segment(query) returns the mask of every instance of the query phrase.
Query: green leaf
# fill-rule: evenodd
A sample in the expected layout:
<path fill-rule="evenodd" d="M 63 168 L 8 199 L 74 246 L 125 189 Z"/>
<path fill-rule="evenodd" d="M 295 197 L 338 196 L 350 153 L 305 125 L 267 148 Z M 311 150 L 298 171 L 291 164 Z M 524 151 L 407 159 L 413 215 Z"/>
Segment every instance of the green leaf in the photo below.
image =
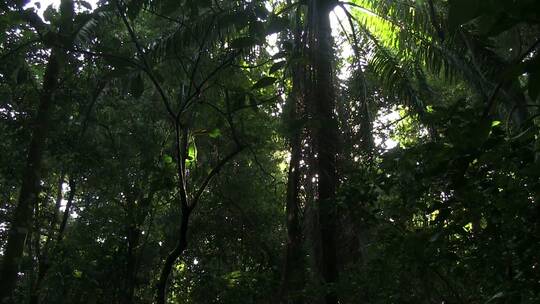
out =
<path fill-rule="evenodd" d="M 82 276 L 82 271 L 78 270 L 74 270 L 73 272 L 73 276 L 76 278 L 81 278 Z"/>
<path fill-rule="evenodd" d="M 277 78 L 273 77 L 263 77 L 253 85 L 252 89 L 258 89 L 263 88 L 269 86 L 273 84 L 277 81 Z"/>
<path fill-rule="evenodd" d="M 164 155 L 163 157 L 163 161 L 165 164 L 169 164 L 173 162 L 173 158 L 169 155 Z"/>
<path fill-rule="evenodd" d="M 276 72 L 286 66 L 287 62 L 285 61 L 279 61 L 281 62 L 277 62 L 272 65 L 269 71 L 270 74 L 272 74 Z"/>
<path fill-rule="evenodd" d="M 194 145 L 192 144 L 190 144 L 188 150 L 188 159 L 191 160 L 195 160 L 196 154 L 196 149 Z"/>
<path fill-rule="evenodd" d="M 212 130 L 213 131 L 208 132 L 209 137 L 212 138 L 216 138 L 220 136 L 221 136 L 221 132 L 220 129 L 216 128 Z"/>
<path fill-rule="evenodd" d="M 186 166 L 193 166 L 197 159 L 197 149 L 195 143 L 192 138 L 188 146 L 187 157 L 187 158 L 185 162 L 186 164 Z"/>

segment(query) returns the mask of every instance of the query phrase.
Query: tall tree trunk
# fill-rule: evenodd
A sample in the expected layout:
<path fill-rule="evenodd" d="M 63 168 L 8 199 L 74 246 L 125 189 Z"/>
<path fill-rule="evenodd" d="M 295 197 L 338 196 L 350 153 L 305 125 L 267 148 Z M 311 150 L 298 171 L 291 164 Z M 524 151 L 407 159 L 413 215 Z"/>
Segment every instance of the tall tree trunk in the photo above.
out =
<path fill-rule="evenodd" d="M 293 86 L 290 100 L 291 106 L 291 113 L 288 121 L 292 124 L 289 131 L 292 133 L 290 140 L 291 156 L 289 166 L 286 199 L 286 213 L 287 235 L 286 254 L 280 296 L 282 303 L 290 303 L 299 304 L 303 302 L 300 294 L 304 286 L 305 281 L 304 264 L 304 257 L 302 241 L 302 234 L 299 216 L 300 201 L 299 197 L 300 183 L 300 162 L 302 153 L 301 140 L 302 128 L 298 124 L 301 99 L 301 94 L 299 90 L 299 71 L 293 71 Z"/>
<path fill-rule="evenodd" d="M 302 246 L 302 236 L 299 215 L 299 193 L 300 175 L 301 143 L 299 134 L 295 134 L 291 141 L 291 158 L 289 167 L 286 200 L 286 212 L 287 234 L 286 255 L 281 290 L 282 303 L 290 303 L 299 304 L 303 302 L 300 294 L 304 286 L 304 256 Z"/>
<path fill-rule="evenodd" d="M 28 150 L 27 159 L 18 202 L 11 223 L 5 251 L 0 271 L 0 303 L 7 302 L 16 286 L 18 269 L 22 259 L 25 242 L 33 221 L 33 215 L 32 208 L 40 190 L 41 172 L 42 162 L 49 130 L 50 119 L 54 102 L 54 94 L 59 84 L 59 78 L 62 64 L 66 57 L 66 50 L 58 48 L 53 48 L 45 70 L 43 84 L 39 100 L 39 104 L 35 120 L 31 128 L 32 136 Z M 70 28 L 73 17 L 73 0 L 62 0 L 60 7 L 61 15 L 60 36 L 71 32 Z"/>
<path fill-rule="evenodd" d="M 329 15 L 336 1 L 324 0 L 311 0 L 310 15 L 311 29 L 310 49 L 312 53 L 313 77 L 312 101 L 313 129 L 314 142 L 317 155 L 319 217 L 322 251 L 322 267 L 321 272 L 324 282 L 328 288 L 325 298 L 326 304 L 337 304 L 337 295 L 333 288 L 338 278 L 338 273 L 336 259 L 336 243 L 335 238 L 336 224 L 336 205 L 334 200 L 337 182 L 336 167 L 336 158 L 338 142 L 337 122 L 334 115 L 335 103 L 335 95 L 333 81 L 333 56 L 332 39 Z"/>
<path fill-rule="evenodd" d="M 300 198 L 299 194 L 300 188 L 301 174 L 300 162 L 302 158 L 302 135 L 304 127 L 299 124 L 304 113 L 305 67 L 300 64 L 295 64 L 292 69 L 292 87 L 289 100 L 288 99 L 290 112 L 287 118 L 291 155 L 289 166 L 286 195 L 286 214 L 287 236 L 286 252 L 280 292 L 280 299 L 281 303 L 287 303 L 300 304 L 304 302 L 303 298 L 301 293 L 305 284 L 305 261 L 303 247 L 302 227 L 300 221 Z M 302 36 L 301 10 L 299 8 L 296 13 L 296 26 L 294 36 L 296 54 L 301 56 L 305 48 Z"/>
<path fill-rule="evenodd" d="M 2 266 L 0 272 L 0 302 L 5 301 L 10 297 L 16 285 L 18 269 L 22 258 L 25 242 L 33 221 L 33 204 L 37 198 L 40 189 L 41 171 L 44 148 L 48 134 L 49 124 L 49 119 L 51 115 L 51 110 L 54 99 L 53 95 L 58 85 L 59 65 L 57 52 L 55 49 L 51 54 L 46 68 L 41 96 L 36 118 L 32 127 L 32 136 L 30 144 L 18 202 L 11 223 L 5 253 L 2 262 Z"/>

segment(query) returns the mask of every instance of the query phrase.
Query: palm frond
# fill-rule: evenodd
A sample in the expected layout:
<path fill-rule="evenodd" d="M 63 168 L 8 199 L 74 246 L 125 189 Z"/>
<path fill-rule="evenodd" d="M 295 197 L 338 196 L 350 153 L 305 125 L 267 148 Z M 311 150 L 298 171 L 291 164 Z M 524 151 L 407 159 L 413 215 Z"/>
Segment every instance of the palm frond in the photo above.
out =
<path fill-rule="evenodd" d="M 252 7 L 238 6 L 233 6 L 228 9 L 217 12 L 209 12 L 193 20 L 189 20 L 177 19 L 169 17 L 169 25 L 172 21 L 174 25 L 171 30 L 165 30 L 163 34 L 150 43 L 148 50 L 149 55 L 157 62 L 161 62 L 165 60 L 178 57 L 180 53 L 192 53 L 200 50 L 201 44 L 205 44 L 209 47 L 214 47 L 223 48 L 227 42 L 236 37 L 243 35 L 248 36 L 254 31 L 253 29 L 257 24 L 257 17 L 253 11 Z"/>
<path fill-rule="evenodd" d="M 73 44 L 82 47 L 88 46 L 96 35 L 96 31 L 100 26 L 102 24 L 111 20 L 114 16 L 114 12 L 105 10 L 97 10 L 93 12 L 88 14 L 80 14 L 76 16 L 75 24 L 77 24 L 76 29 L 73 35 Z"/>
<path fill-rule="evenodd" d="M 424 111 L 424 105 L 417 91 L 413 82 L 415 78 L 414 75 L 413 64 L 409 61 L 405 60 L 399 56 L 390 49 L 386 47 L 374 36 L 365 28 L 363 28 L 364 34 L 369 37 L 373 46 L 371 56 L 368 61 L 367 69 L 377 77 L 383 88 L 387 91 L 387 95 L 397 97 L 401 104 L 408 106 L 414 109 L 419 113 Z"/>
<path fill-rule="evenodd" d="M 465 44 L 463 36 L 453 35 L 446 35 L 445 39 L 441 39 L 439 31 L 432 23 L 429 8 L 424 4 L 406 1 L 383 1 L 363 0 L 354 2 L 353 9 L 349 15 L 370 39 L 377 39 L 376 45 L 396 52 L 395 57 L 401 59 L 402 65 L 419 65 L 425 67 L 428 72 L 454 83 L 461 81 L 468 84 L 481 96 L 486 96 L 488 89 L 493 86 L 487 79 L 492 77 L 497 71 L 491 67 L 498 66 L 492 52 L 477 39 L 469 37 L 470 44 L 477 46 L 471 51 L 471 46 Z M 470 56 L 466 56 L 470 52 L 475 52 Z M 444 28 L 444 24 L 440 25 Z"/>

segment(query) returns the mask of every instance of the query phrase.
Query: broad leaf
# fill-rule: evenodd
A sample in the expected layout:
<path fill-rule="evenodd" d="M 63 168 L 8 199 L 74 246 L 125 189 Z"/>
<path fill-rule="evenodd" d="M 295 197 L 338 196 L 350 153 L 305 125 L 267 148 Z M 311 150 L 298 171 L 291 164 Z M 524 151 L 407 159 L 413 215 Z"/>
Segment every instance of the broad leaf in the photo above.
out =
<path fill-rule="evenodd" d="M 220 129 L 216 128 L 212 130 L 208 133 L 208 134 L 210 138 L 216 138 L 220 136 L 221 136 L 221 132 Z"/>

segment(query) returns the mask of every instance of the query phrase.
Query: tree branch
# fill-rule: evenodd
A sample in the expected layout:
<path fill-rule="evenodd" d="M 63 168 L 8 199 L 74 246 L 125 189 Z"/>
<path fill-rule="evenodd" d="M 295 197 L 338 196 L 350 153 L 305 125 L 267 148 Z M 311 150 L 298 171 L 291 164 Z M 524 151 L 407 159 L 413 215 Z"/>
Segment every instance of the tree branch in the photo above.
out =
<path fill-rule="evenodd" d="M 202 183 L 195 195 L 193 199 L 192 203 L 189 207 L 190 211 L 194 209 L 199 201 L 204 191 L 213 177 L 219 173 L 223 166 L 224 166 L 238 154 L 246 147 L 242 146 L 237 146 L 235 150 L 230 153 L 220 161 L 218 163 L 210 172 Z"/>
<path fill-rule="evenodd" d="M 137 37 L 134 31 L 126 17 L 123 9 L 120 4 L 119 0 L 114 0 L 122 20 L 127 29 L 130 36 L 132 40 L 136 47 L 138 54 L 140 58 L 143 63 L 144 67 L 143 71 L 147 74 L 153 84 L 160 95 L 168 113 L 174 120 L 175 114 L 171 107 L 170 102 L 159 82 L 152 73 L 149 65 L 146 59 L 145 54 L 142 47 L 139 42 Z"/>

